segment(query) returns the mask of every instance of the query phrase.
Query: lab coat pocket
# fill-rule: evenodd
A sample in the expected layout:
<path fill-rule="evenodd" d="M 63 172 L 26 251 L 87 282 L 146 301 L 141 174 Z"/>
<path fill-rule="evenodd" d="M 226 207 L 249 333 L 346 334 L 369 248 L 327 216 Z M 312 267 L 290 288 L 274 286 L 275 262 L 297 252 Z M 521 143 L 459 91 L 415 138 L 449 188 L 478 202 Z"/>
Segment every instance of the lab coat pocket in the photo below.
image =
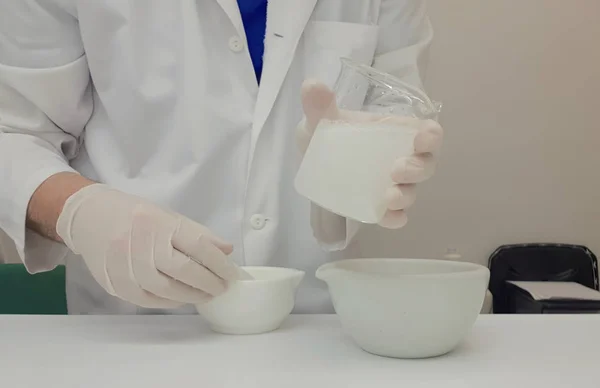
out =
<path fill-rule="evenodd" d="M 349 58 L 356 62 L 371 65 L 375 54 L 378 38 L 379 27 L 374 25 L 340 22 L 313 21 L 308 24 L 305 30 L 303 39 L 304 49 L 304 62 L 305 78 L 318 79 L 332 88 L 341 69 L 340 58 Z"/>

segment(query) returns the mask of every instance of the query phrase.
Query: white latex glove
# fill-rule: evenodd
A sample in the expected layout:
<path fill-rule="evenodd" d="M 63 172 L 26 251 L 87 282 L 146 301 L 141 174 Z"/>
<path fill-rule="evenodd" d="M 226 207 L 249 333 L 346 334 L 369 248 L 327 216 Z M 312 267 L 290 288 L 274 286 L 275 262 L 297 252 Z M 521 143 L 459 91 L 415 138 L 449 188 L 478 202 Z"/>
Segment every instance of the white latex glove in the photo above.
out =
<path fill-rule="evenodd" d="M 163 209 L 142 198 L 124 193 L 101 184 L 94 184 L 78 191 L 67 200 L 57 223 L 57 233 L 72 251 L 82 256 L 92 275 L 108 293 L 136 305 L 149 308 L 174 308 L 186 303 L 200 304 L 224 292 L 226 288 L 225 281 L 237 279 L 239 268 L 226 257 L 233 250 L 232 246 L 214 235 L 205 227 L 175 213 Z"/>
<path fill-rule="evenodd" d="M 387 119 L 397 122 L 399 126 L 410 126 L 419 130 L 414 141 L 414 154 L 409 157 L 399 158 L 392 167 L 391 177 L 395 185 L 389 188 L 386 194 L 388 211 L 380 223 L 381 226 L 392 229 L 402 228 L 407 222 L 406 210 L 414 203 L 416 198 L 416 184 L 425 181 L 433 175 L 435 167 L 435 161 L 434 154 L 441 146 L 443 138 L 443 129 L 438 123 L 432 120 L 421 120 L 411 117 L 391 116 Z M 363 122 L 373 120 L 382 121 L 381 115 L 367 112 L 358 111 L 338 110 L 336 105 L 334 92 L 321 82 L 307 79 L 302 86 L 302 101 L 305 117 L 297 129 L 297 139 L 302 155 L 306 150 L 316 128 L 321 119 Z"/>

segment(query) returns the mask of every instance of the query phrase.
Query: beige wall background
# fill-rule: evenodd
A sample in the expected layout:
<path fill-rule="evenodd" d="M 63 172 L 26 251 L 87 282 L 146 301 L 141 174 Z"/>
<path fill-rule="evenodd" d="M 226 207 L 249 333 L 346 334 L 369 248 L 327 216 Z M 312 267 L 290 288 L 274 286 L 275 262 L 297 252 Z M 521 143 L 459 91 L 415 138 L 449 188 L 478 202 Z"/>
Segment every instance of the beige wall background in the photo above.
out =
<path fill-rule="evenodd" d="M 433 97 L 445 103 L 441 120 L 448 134 L 436 177 L 421 187 L 417 204 L 410 212 L 411 219 L 405 230 L 375 236 L 371 230 L 361 235 L 370 255 L 441 258 L 448 250 L 456 250 L 466 260 L 484 263 L 495 247 L 504 243 L 547 241 L 585 244 L 600 256 L 600 125 L 597 121 L 600 104 L 600 0 L 492 0 L 430 0 L 430 15 L 436 31 L 427 80 L 428 90 Z M 16 260 L 12 246 L 0 235 L 0 257 L 10 261 Z"/>
<path fill-rule="evenodd" d="M 430 15 L 436 32 L 427 79 L 428 90 L 433 97 L 445 103 L 441 119 L 447 135 L 437 174 L 432 181 L 422 185 L 407 227 L 400 233 L 389 233 L 377 242 L 373 233 L 361 235 L 371 254 L 383 256 L 426 257 L 438 258 L 454 248 L 467 260 L 484 263 L 496 246 L 507 243 L 548 241 L 584 244 L 600 255 L 600 70 L 600 0 L 493 0 L 430 0 Z"/>

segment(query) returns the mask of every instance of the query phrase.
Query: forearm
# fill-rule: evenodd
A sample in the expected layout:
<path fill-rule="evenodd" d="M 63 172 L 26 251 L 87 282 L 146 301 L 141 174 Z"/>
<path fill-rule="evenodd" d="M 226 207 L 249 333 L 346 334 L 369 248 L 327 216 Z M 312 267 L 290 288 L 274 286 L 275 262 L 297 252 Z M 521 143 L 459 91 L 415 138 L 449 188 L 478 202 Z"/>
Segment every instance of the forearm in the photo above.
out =
<path fill-rule="evenodd" d="M 93 184 L 94 182 L 78 174 L 69 172 L 65 172 L 56 174 L 50 177 L 41 184 L 34 193 L 30 200 L 27 211 L 27 227 L 32 230 L 46 237 L 56 241 L 62 242 L 56 231 L 56 224 L 65 203 L 70 196 L 82 188 Z"/>

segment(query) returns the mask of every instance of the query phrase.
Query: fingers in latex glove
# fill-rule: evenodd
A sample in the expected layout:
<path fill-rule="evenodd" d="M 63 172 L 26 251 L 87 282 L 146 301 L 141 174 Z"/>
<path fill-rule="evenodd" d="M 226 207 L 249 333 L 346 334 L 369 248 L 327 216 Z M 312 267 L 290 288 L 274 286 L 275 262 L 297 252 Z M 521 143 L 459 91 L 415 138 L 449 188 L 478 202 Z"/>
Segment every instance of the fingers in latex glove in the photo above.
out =
<path fill-rule="evenodd" d="M 395 185 L 387 190 L 385 197 L 388 209 L 393 211 L 406 209 L 414 204 L 416 197 L 416 185 Z"/>
<path fill-rule="evenodd" d="M 408 218 L 405 209 L 406 209 L 413 205 L 416 199 L 416 185 L 396 185 L 386 191 L 385 198 L 388 208 L 388 210 L 380 222 L 380 226 L 390 229 L 398 229 L 403 227 L 408 223 Z"/>
<path fill-rule="evenodd" d="M 226 290 L 223 281 L 204 267 L 177 250 L 172 242 L 172 237 L 178 226 L 174 220 L 170 222 L 166 220 L 160 223 L 148 217 L 141 206 L 136 211 L 133 222 L 133 227 L 131 237 L 132 245 L 140 250 L 134 253 L 138 259 L 133 261 L 133 269 L 141 287 L 159 296 L 188 303 L 203 303 L 211 296 L 218 295 Z M 208 250 L 202 254 L 213 254 L 214 252 Z M 202 239 L 201 234 L 192 241 Z M 220 255 L 224 257 L 223 253 L 214 248 Z"/>
<path fill-rule="evenodd" d="M 239 279 L 239 267 L 232 263 L 227 256 L 232 252 L 233 247 L 215 235 L 206 228 L 187 219 L 182 219 L 178 229 L 171 240 L 174 248 L 186 255 L 194 262 L 207 269 L 219 278 L 225 281 Z M 200 280 L 195 283 L 190 283 L 193 287 L 202 288 Z M 215 289 L 215 293 L 209 290 L 206 290 L 212 294 L 221 293 L 225 289 Z"/>
<path fill-rule="evenodd" d="M 150 308 L 158 308 L 167 309 L 176 308 L 182 305 L 182 302 L 160 297 L 144 289 L 137 281 L 129 261 L 124 258 L 129 250 L 129 241 L 125 239 L 114 241 L 107 252 L 106 272 L 111 289 L 107 289 L 111 295 L 115 296 L 141 307 Z"/>
<path fill-rule="evenodd" d="M 420 120 L 418 124 L 419 131 L 415 138 L 414 145 L 415 143 L 415 154 L 436 154 L 440 149 L 443 142 L 443 130 L 439 123 L 433 120 Z"/>
<path fill-rule="evenodd" d="M 74 252 L 81 254 L 92 274 L 99 284 L 111 294 L 140 306 L 153 308 L 170 308 L 186 303 L 203 303 L 226 290 L 225 281 L 237 278 L 237 267 L 226 258 L 232 249 L 231 245 L 221 240 L 203 226 L 177 214 L 162 209 L 144 199 L 114 190 L 102 185 L 94 185 L 80 191 L 67 201 L 57 223 L 57 232 Z"/>
<path fill-rule="evenodd" d="M 392 174 L 392 178 L 395 183 L 402 184 L 420 183 L 428 179 L 434 174 L 435 168 L 435 154 L 441 147 L 443 140 L 443 129 L 438 123 L 432 120 L 415 120 L 412 124 L 419 129 L 414 141 L 415 153 L 411 156 L 400 158 L 394 163 Z"/>
<path fill-rule="evenodd" d="M 133 303 L 146 307 L 158 306 L 166 308 L 184 303 L 201 304 L 226 291 L 224 281 L 205 267 L 174 248 L 170 238 L 178 226 L 174 220 L 158 219 L 148 216 L 150 210 L 141 205 L 134 210 L 129 240 L 125 250 L 116 250 L 106 257 L 107 273 L 117 296 L 122 297 Z M 214 250 L 196 251 L 197 255 L 219 255 L 226 259 L 220 250 L 208 243 Z M 206 241 L 201 235 L 195 237 L 195 241 Z M 118 247 L 125 244 L 117 244 Z"/>
<path fill-rule="evenodd" d="M 411 118 L 399 118 L 412 126 L 418 128 L 418 132 L 415 137 L 414 144 L 415 153 L 411 156 L 399 158 L 394 164 L 391 177 L 397 185 L 389 189 L 386 195 L 389 210 L 380 223 L 381 226 L 392 229 L 402 228 L 408 221 L 405 210 L 414 204 L 416 198 L 415 185 L 429 179 L 435 172 L 435 154 L 441 147 L 443 139 L 443 129 L 438 123 L 432 120 L 419 120 Z"/>
<path fill-rule="evenodd" d="M 390 229 L 398 229 L 403 227 L 407 224 L 408 220 L 405 210 L 388 210 L 380 223 L 380 226 Z"/>
<path fill-rule="evenodd" d="M 314 80 L 307 80 L 302 84 L 301 95 L 301 99 L 305 117 L 296 130 L 297 138 L 297 143 L 302 153 L 304 154 L 308 146 L 316 128 L 322 119 L 328 119 L 333 120 L 339 118 L 339 112 L 335 103 L 335 96 L 334 92 L 321 82 Z"/>
<path fill-rule="evenodd" d="M 435 173 L 435 157 L 431 154 L 420 154 L 418 155 L 414 155 L 397 159 L 393 167 L 391 177 L 394 182 L 400 184 L 411 184 L 420 183 L 430 178 Z"/>

